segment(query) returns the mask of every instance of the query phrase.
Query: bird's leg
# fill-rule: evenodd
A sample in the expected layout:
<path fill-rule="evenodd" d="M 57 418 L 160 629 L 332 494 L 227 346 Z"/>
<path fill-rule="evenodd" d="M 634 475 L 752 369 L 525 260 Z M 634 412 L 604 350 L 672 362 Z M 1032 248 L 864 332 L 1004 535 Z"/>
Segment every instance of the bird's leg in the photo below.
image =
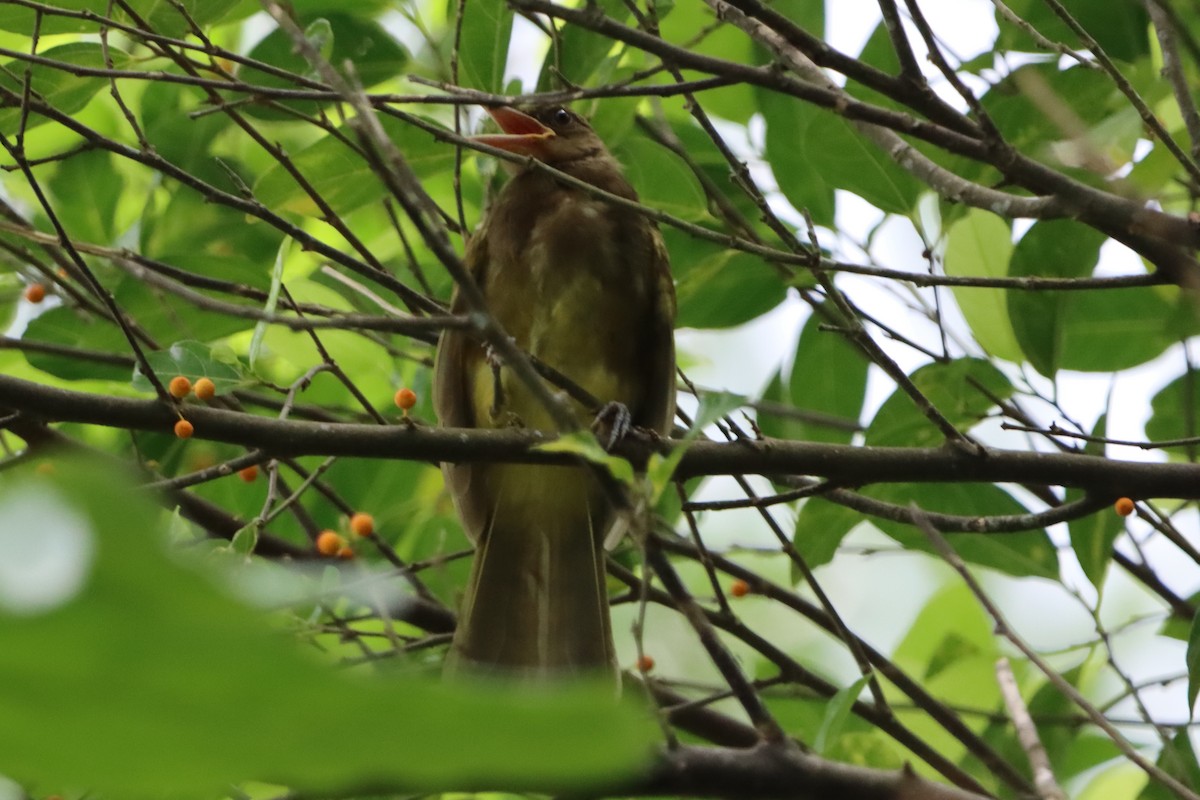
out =
<path fill-rule="evenodd" d="M 597 413 L 591 425 L 592 430 L 597 434 L 606 450 L 612 450 L 628 433 L 632 427 L 632 416 L 627 406 L 619 402 L 609 401 Z"/>
<path fill-rule="evenodd" d="M 501 369 L 504 362 L 501 357 L 490 343 L 485 346 L 485 358 L 492 372 L 493 386 L 493 399 L 490 414 L 493 420 L 497 419 L 501 414 L 504 404 L 504 393 L 501 376 Z"/>
<path fill-rule="evenodd" d="M 489 413 L 492 421 L 503 427 L 524 427 L 524 423 L 518 415 L 510 410 L 505 410 L 506 400 L 506 394 L 504 389 L 501 370 L 503 366 L 503 358 L 489 343 L 485 348 L 485 359 L 491 369 L 493 384 L 493 398 Z"/>

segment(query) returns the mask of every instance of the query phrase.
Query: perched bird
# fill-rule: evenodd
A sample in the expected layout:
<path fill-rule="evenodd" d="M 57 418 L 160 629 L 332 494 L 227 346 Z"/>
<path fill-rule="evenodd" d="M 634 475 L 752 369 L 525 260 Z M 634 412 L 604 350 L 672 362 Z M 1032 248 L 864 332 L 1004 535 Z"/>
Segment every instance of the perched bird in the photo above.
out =
<path fill-rule="evenodd" d="M 632 425 L 665 434 L 674 417 L 674 291 L 665 246 L 651 220 L 564 183 L 540 168 L 518 167 L 498 195 L 466 249 L 465 264 L 486 298 L 487 308 L 518 347 L 566 376 L 604 404 L 618 404 Z M 534 678 L 615 672 L 615 660 L 607 597 L 604 541 L 615 520 L 613 510 L 594 475 L 585 467 L 496 464 L 446 464 L 443 475 L 465 529 L 477 547 L 446 671 L 480 671 Z M 447 330 L 440 339 L 435 368 L 434 403 L 442 427 L 556 429 L 550 416 L 521 380 L 480 342 L 462 330 Z M 477 141 L 533 158 L 622 198 L 638 197 L 615 159 L 583 117 L 559 105 L 520 110 L 504 107 L 487 110 L 503 133 L 475 137 Z M 571 403 L 582 425 L 590 424 L 598 410 Z M 459 314 L 467 308 L 457 294 L 451 306 Z"/>

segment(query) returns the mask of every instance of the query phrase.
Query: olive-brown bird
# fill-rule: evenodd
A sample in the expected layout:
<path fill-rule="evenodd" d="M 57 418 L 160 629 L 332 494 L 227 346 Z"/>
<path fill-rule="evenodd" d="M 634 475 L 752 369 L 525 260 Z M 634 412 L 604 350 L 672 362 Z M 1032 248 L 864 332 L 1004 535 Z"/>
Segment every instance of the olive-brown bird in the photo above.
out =
<path fill-rule="evenodd" d="M 665 248 L 656 226 L 645 217 L 562 182 L 543 169 L 520 167 L 504 186 L 466 250 L 465 265 L 481 289 L 491 314 L 518 347 L 555 369 L 603 403 L 621 404 L 633 425 L 665 434 L 674 418 L 674 291 Z M 614 672 L 615 660 L 607 597 L 604 541 L 614 522 L 613 510 L 593 473 L 582 467 L 494 464 L 446 464 L 443 472 L 465 530 L 477 547 L 446 671 L 486 671 L 532 678 Z M 433 401 L 442 426 L 492 428 L 515 426 L 555 431 L 551 416 L 515 374 L 465 331 L 446 331 L 438 344 Z M 503 133 L 475 137 L 478 141 L 541 161 L 585 182 L 625 199 L 638 197 L 617 162 L 585 120 L 561 105 L 518 110 L 511 108 L 488 109 Z M 582 425 L 591 423 L 597 410 L 571 402 Z M 468 310 L 458 295 L 451 304 L 457 314 Z"/>

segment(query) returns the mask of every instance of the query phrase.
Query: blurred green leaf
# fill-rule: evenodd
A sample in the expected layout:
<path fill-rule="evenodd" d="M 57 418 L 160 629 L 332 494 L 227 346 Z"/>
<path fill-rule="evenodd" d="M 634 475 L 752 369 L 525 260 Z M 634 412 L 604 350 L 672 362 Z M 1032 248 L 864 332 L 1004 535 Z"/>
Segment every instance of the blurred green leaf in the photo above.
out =
<path fill-rule="evenodd" d="M 796 99 L 764 90 L 757 90 L 758 104 L 766 123 L 765 149 L 767 157 L 781 192 L 796 209 L 808 211 L 816 225 L 833 227 L 835 209 L 834 186 L 826 181 L 817 164 L 823 157 L 821 149 L 810 151 L 808 145 L 816 142 L 808 133 L 821 110 Z"/>
<path fill-rule="evenodd" d="M 115 221 L 117 207 L 125 188 L 125 179 L 116 169 L 110 152 L 91 150 L 75 154 L 62 161 L 49 182 L 49 186 L 56 200 L 55 208 L 61 222 L 73 239 L 103 245 L 111 243 L 116 236 Z"/>
<path fill-rule="evenodd" d="M 991 363 L 979 358 L 960 358 L 949 362 L 927 364 L 909 375 L 918 390 L 943 416 L 961 432 L 965 432 L 982 419 L 996 404 L 980 387 L 1002 401 L 1012 394 L 1013 388 L 1008 379 Z M 914 400 L 898 387 L 879 409 L 866 430 L 866 444 L 874 446 L 934 446 L 943 442 L 943 435 L 917 406 Z"/>
<path fill-rule="evenodd" d="M 1098 591 L 1102 591 L 1107 570 L 1112 563 L 1113 547 L 1116 540 L 1125 530 L 1124 519 L 1107 508 L 1083 518 L 1072 520 L 1068 523 L 1071 545 L 1087 578 Z M 1090 435 L 1103 439 L 1107 434 L 1107 412 L 1100 416 Z M 1104 457 L 1104 445 L 1096 442 L 1087 442 L 1084 451 L 1100 457 Z M 1069 489 L 1064 500 L 1071 502 L 1084 496 L 1081 490 Z"/>
<path fill-rule="evenodd" d="M 1170 292 L 1154 287 L 1084 291 L 1045 291 L 1009 293 L 1008 307 L 1014 333 L 1031 364 L 1044 375 L 1051 376 L 1059 369 L 1104 372 L 1130 368 L 1156 357 L 1176 340 L 1171 324 L 1176 312 L 1168 298 Z M 1069 221 L 1043 221 L 1035 224 L 1015 246 L 1008 273 L 1015 277 L 1032 276 L 1075 278 L 1091 275 L 1105 237 L 1097 231 Z"/>
<path fill-rule="evenodd" d="M 626 176 L 637 191 L 642 203 L 690 221 L 695 221 L 707 216 L 707 199 L 696 175 L 679 156 L 638 133 L 627 137 L 613 151 L 625 169 Z"/>
<path fill-rule="evenodd" d="M 1062 6 L 1097 42 L 1110 57 L 1126 61 L 1132 61 L 1149 53 L 1149 18 L 1143 5 L 1135 0 L 1113 0 L 1098 4 L 1090 0 L 1061 0 Z M 1067 45 L 1073 49 L 1084 50 L 1079 38 L 1051 7 L 1040 0 L 1015 0 L 1007 4 L 1017 15 L 1045 37 Z M 997 20 L 1001 33 L 998 43 L 1000 47 L 1041 53 L 1042 48 L 1022 29 L 1007 23 L 997 11 Z"/>
<path fill-rule="evenodd" d="M 785 402 L 802 412 L 816 412 L 849 424 L 840 426 L 825 425 L 818 422 L 786 417 L 769 418 L 786 433 L 786 437 L 803 441 L 834 443 L 849 443 L 854 435 L 853 427 L 860 417 L 865 397 L 869 363 L 860 350 L 839 333 L 820 329 L 825 320 L 820 312 L 814 310 L 801 330 L 791 370 Z"/>
<path fill-rule="evenodd" d="M 870 679 L 870 675 L 864 675 L 852 684 L 839 690 L 827 703 L 825 715 L 812 745 L 813 752 L 819 755 L 826 755 L 833 743 L 838 742 L 853 705 Z"/>
<path fill-rule="evenodd" d="M 1013 249 L 1009 224 L 998 216 L 979 209 L 971 209 L 949 228 L 944 258 L 945 274 L 953 276 L 994 278 L 1007 276 L 1010 256 Z M 1022 362 L 1022 354 L 1013 332 L 1007 309 L 1008 293 L 1004 290 L 967 287 L 955 287 L 952 292 L 977 342 L 992 355 L 1014 363 Z"/>
<path fill-rule="evenodd" d="M 1016 533 L 954 533 L 945 535 L 950 544 L 965 561 L 1019 577 L 1029 576 L 1055 579 L 1059 577 L 1057 550 L 1043 529 Z M 914 504 L 923 510 L 971 518 L 1029 514 L 1029 510 L 1001 488 L 991 484 L 963 484 L 942 485 L 922 484 L 895 484 L 867 488 L 863 493 L 869 496 L 904 508 Z M 935 552 L 924 533 L 910 525 L 882 518 L 871 517 L 873 524 L 908 550 Z"/>
<path fill-rule="evenodd" d="M 129 15 L 119 6 L 114 6 L 105 0 L 53 0 L 38 4 L 54 9 L 91 12 L 94 17 L 70 17 L 47 13 L 40 15 L 40 32 L 42 36 L 60 33 L 94 31 L 96 26 L 95 17 L 103 18 L 111 11 L 116 18 L 129 22 Z M 188 30 L 188 19 L 179 13 L 171 3 L 164 3 L 159 0 L 130 0 L 128 7 L 149 23 L 151 29 L 163 36 L 177 36 Z M 227 18 L 241 0 L 182 0 L 178 5 L 185 9 L 192 20 L 204 27 Z M 0 29 L 28 35 L 34 28 L 36 9 L 6 3 L 0 17 Z"/>
<path fill-rule="evenodd" d="M 657 733 L 642 709 L 614 702 L 611 685 L 541 688 L 440 683 L 392 672 L 384 681 L 368 675 L 348 675 L 322 663 L 217 588 L 217 580 L 165 553 L 156 536 L 161 517 L 144 495 L 112 474 L 111 468 L 77 469 L 62 461 L 56 479 L 0 477 L 0 548 L 9 567 L 36 558 L 62 576 L 53 587 L 7 582 L 0 609 L 0 634 L 6 653 L 0 667 L 0 772 L 36 790 L 80 786 L 102 796 L 139 798 L 214 796 L 233 783 L 258 778 L 316 794 L 347 794 L 366 784 L 423 792 L 495 783 L 530 791 L 562 791 L 631 773 L 646 766 Z M 25 533 L 50 518 L 54 535 L 30 539 Z M 47 658 L 69 641 L 71 658 Z M 137 753 L 139 768 L 129 769 L 130 753 Z"/>
<path fill-rule="evenodd" d="M 106 78 L 71 74 L 72 67 L 106 69 L 103 48 L 99 44 L 88 42 L 77 42 L 52 47 L 38 54 L 41 58 L 61 62 L 64 66 L 33 64 L 17 60 L 0 64 L 0 89 L 12 93 L 19 98 L 24 94 L 24 75 L 28 69 L 30 90 L 61 114 L 71 116 L 85 107 L 96 93 L 110 84 Z M 18 131 L 22 118 L 22 110 L 19 104 L 6 102 L 0 106 L 0 133 L 12 136 Z M 120 70 L 129 66 L 130 57 L 118 48 L 110 46 L 108 52 L 113 64 L 112 68 Z M 26 121 L 27 130 L 42 124 L 49 119 L 34 112 L 29 114 Z"/>
<path fill-rule="evenodd" d="M 814 497 L 804 502 L 797 516 L 793 532 L 793 543 L 810 569 L 831 562 L 841 542 L 850 531 L 864 519 L 860 513 L 819 497 Z M 797 572 L 792 575 L 794 581 L 800 580 Z"/>
<path fill-rule="evenodd" d="M 565 24 L 560 31 L 557 43 L 552 44 L 546 55 L 538 81 L 538 91 L 544 92 L 556 90 L 561 87 L 563 77 L 572 86 L 586 85 L 589 78 L 614 47 L 614 40 L 577 25 Z M 629 7 L 621 0 L 599 0 L 594 6 L 598 12 L 620 23 L 624 23 L 630 14 Z M 606 139 L 610 146 L 612 142 Z"/>
<path fill-rule="evenodd" d="M 676 285 L 678 308 L 677 327 L 690 327 L 706 329 L 730 327 L 744 323 L 765 313 L 780 304 L 786 296 L 786 286 L 774 268 L 755 256 L 735 251 L 719 251 L 698 262 L 685 263 L 680 267 L 687 271 L 678 276 Z M 672 249 L 672 263 L 680 266 L 681 258 Z"/>
<path fill-rule="evenodd" d="M 327 61 L 339 73 L 343 72 L 345 61 L 353 64 L 355 83 L 369 88 L 399 74 L 408 62 L 408 53 L 378 22 L 344 11 L 323 13 L 320 17 L 301 16 L 299 22 L 318 36 L 316 42 L 328 56 Z M 296 49 L 292 36 L 277 27 L 254 46 L 248 56 L 299 77 L 316 78 L 315 70 Z M 243 66 L 237 74 L 240 79 L 251 84 L 265 87 L 295 89 L 304 87 L 291 77 Z M 285 111 L 259 104 L 247 106 L 247 113 L 262 119 L 293 120 L 296 116 Z M 279 100 L 279 104 L 304 114 L 316 114 L 324 103 L 305 100 Z M 314 28 L 319 19 L 324 21 Z"/>
<path fill-rule="evenodd" d="M 1090 229 L 1065 221 L 1043 221 L 1032 226 L 1021 239 L 1013 252 L 1008 271 L 1014 278 L 1034 275 L 1044 277 L 1083 277 L 1090 274 L 1096 263 L 1104 236 Z M 1061 365 L 1064 334 L 1063 329 L 1068 304 L 1073 300 L 1064 292 L 1028 292 L 1009 295 L 1008 310 L 1014 333 L 1031 365 L 1045 376 L 1053 375 Z"/>
<path fill-rule="evenodd" d="M 365 159 L 337 136 L 326 136 L 292 156 L 292 164 L 305 180 L 336 213 L 345 214 L 383 197 L 387 190 Z M 391 116 L 380 115 L 379 120 L 385 132 L 419 177 L 425 178 L 451 167 L 454 162 L 454 147 L 435 140 L 431 134 Z M 324 215 L 311 196 L 281 164 L 275 164 L 265 171 L 254 186 L 255 195 L 259 202 L 274 210 L 319 217 Z M 338 133 L 356 142 L 355 136 L 349 126 L 342 126 Z"/>
<path fill-rule="evenodd" d="M 64 307 L 58 307 L 43 312 L 30 322 L 21 338 L 26 340 L 83 349 L 128 358 L 130 354 L 128 342 L 115 324 L 80 315 L 74 310 Z M 130 368 L 127 363 L 110 363 L 73 356 L 27 351 L 26 357 L 31 365 L 57 377 L 72 380 L 88 379 L 129 380 Z"/>
<path fill-rule="evenodd" d="M 1186 728 L 1173 733 L 1168 746 L 1162 749 L 1157 760 L 1157 765 L 1170 775 L 1178 779 L 1185 785 L 1193 789 L 1200 787 L 1200 763 Z M 1160 782 L 1151 781 L 1138 796 L 1138 800 L 1169 800 L 1178 795 Z"/>
<path fill-rule="evenodd" d="M 504 71 L 507 61 L 513 21 L 513 15 L 503 0 L 464 0 L 460 43 L 458 51 L 461 84 L 466 87 L 501 94 L 504 90 Z M 452 16 L 454 3 L 448 2 Z"/>
<path fill-rule="evenodd" d="M 630 485 L 634 479 L 633 467 L 626 459 L 611 455 L 604 449 L 590 430 L 581 430 L 572 433 L 561 435 L 552 442 L 535 446 L 534 449 L 553 453 L 572 453 L 592 463 L 605 467 L 615 479 Z"/>
<path fill-rule="evenodd" d="M 1163 441 L 1179 439 L 1189 439 L 1200 436 L 1200 382 L 1195 374 L 1189 371 L 1178 377 L 1161 389 L 1151 400 L 1152 413 L 1145 427 L 1146 436 L 1152 441 Z M 1166 448 L 1166 452 L 1177 457 L 1181 455 L 1191 460 L 1196 452 L 1199 443 Z"/>

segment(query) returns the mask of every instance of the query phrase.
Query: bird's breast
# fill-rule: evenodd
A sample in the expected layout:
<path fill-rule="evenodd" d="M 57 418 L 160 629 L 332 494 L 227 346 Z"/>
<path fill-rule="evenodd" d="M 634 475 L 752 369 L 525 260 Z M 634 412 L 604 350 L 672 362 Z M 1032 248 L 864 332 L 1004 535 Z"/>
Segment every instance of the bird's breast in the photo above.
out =
<path fill-rule="evenodd" d="M 492 313 L 522 348 L 571 378 L 602 402 L 616 400 L 634 408 L 644 390 L 639 384 L 638 350 L 645 345 L 643 333 L 653 314 L 651 291 L 654 280 L 648 225 L 614 212 L 610 205 L 591 198 L 573 197 L 544 208 L 528 228 L 527 236 L 512 237 L 525 245 L 507 253 L 494 251 L 485 288 Z M 506 406 L 531 427 L 550 427 L 544 412 L 507 371 L 505 376 Z"/>

